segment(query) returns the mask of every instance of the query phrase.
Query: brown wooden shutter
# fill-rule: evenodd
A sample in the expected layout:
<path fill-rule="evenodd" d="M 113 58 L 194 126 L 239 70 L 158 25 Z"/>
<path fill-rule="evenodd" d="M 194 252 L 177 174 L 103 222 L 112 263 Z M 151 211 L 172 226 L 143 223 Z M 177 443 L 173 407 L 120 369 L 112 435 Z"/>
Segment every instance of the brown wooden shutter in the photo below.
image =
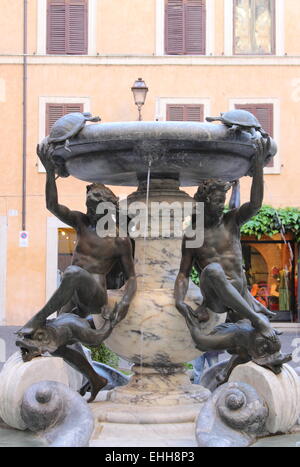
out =
<path fill-rule="evenodd" d="M 66 6 L 64 1 L 56 2 L 48 1 L 47 22 L 47 54 L 64 54 L 66 50 Z"/>
<path fill-rule="evenodd" d="M 165 8 L 165 49 L 167 54 L 184 54 L 184 9 L 183 0 L 167 0 Z"/>
<path fill-rule="evenodd" d="M 184 106 L 182 105 L 167 105 L 167 120 L 170 121 L 184 121 Z"/>
<path fill-rule="evenodd" d="M 273 104 L 236 104 L 234 108 L 245 110 L 250 112 L 257 118 L 261 125 L 264 130 L 273 138 L 274 133 L 273 124 Z M 268 165 L 268 167 L 274 167 L 274 161 L 272 160 Z"/>
<path fill-rule="evenodd" d="M 191 121 L 202 122 L 204 119 L 204 106 L 202 105 L 186 105 L 185 108 L 185 120 L 187 121 Z"/>
<path fill-rule="evenodd" d="M 87 52 L 87 0 L 83 1 L 79 0 L 73 0 L 69 3 L 67 23 L 68 27 L 68 32 L 67 36 L 68 40 L 67 45 L 68 54 L 86 54 Z"/>
<path fill-rule="evenodd" d="M 46 135 L 49 135 L 52 127 L 56 120 L 69 113 L 76 112 L 83 112 L 83 104 L 75 104 L 77 103 L 71 104 L 53 104 L 50 103 L 46 104 L 46 127 L 45 131 Z"/>
<path fill-rule="evenodd" d="M 166 0 L 165 7 L 165 50 L 166 54 L 189 54 L 193 55 L 198 54 L 205 54 L 206 44 L 206 0 Z"/>
<path fill-rule="evenodd" d="M 185 0 L 185 53 L 190 55 L 195 54 L 205 54 L 206 48 L 206 2 L 203 0 Z"/>
<path fill-rule="evenodd" d="M 191 121 L 202 122 L 204 119 L 204 108 L 203 104 L 199 104 L 195 105 L 191 104 L 168 104 L 167 107 L 167 121 Z"/>
<path fill-rule="evenodd" d="M 47 23 L 47 54 L 86 54 L 88 46 L 88 33 L 87 29 L 88 15 L 88 0 L 48 0 Z"/>
<path fill-rule="evenodd" d="M 70 104 L 64 104 L 64 115 L 69 113 L 76 112 L 83 112 L 83 104 L 76 103 L 72 104 L 74 103 Z"/>

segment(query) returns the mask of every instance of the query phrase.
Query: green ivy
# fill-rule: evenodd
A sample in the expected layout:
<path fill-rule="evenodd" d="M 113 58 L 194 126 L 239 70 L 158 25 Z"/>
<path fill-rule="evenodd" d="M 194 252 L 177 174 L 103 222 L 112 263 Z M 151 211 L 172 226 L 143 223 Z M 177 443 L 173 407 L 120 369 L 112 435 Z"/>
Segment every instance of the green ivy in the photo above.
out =
<path fill-rule="evenodd" d="M 119 359 L 117 355 L 109 349 L 102 343 L 97 347 L 88 347 L 91 351 L 92 360 L 108 365 L 114 368 L 118 368 Z"/>
<path fill-rule="evenodd" d="M 300 242 L 300 209 L 293 207 L 280 208 L 276 209 L 270 206 L 265 205 L 260 210 L 257 215 L 253 217 L 241 227 L 241 234 L 249 236 L 254 236 L 258 239 L 265 235 L 270 236 L 270 237 L 281 232 L 286 233 L 292 233 L 294 236 L 297 242 Z M 191 279 L 196 285 L 199 285 L 199 274 L 193 266 L 190 277 Z M 227 206 L 223 212 L 228 212 L 229 208 Z"/>
<path fill-rule="evenodd" d="M 242 226 L 241 231 L 242 234 L 250 236 L 254 236 L 259 240 L 263 235 L 272 236 L 281 232 L 288 233 L 292 233 L 295 237 L 296 241 L 300 241 L 300 209 L 292 207 L 282 208 L 276 209 L 270 206 L 263 206 L 260 210 L 257 215 L 252 218 Z"/>
<path fill-rule="evenodd" d="M 199 279 L 199 275 L 196 269 L 193 266 L 190 276 L 191 280 L 197 285 L 199 285 L 200 281 Z"/>

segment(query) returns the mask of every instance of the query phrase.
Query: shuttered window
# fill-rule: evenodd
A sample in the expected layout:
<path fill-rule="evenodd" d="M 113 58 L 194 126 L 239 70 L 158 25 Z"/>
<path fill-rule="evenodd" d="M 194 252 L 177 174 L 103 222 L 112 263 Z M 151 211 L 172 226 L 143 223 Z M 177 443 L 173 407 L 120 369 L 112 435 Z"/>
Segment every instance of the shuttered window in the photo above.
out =
<path fill-rule="evenodd" d="M 168 104 L 167 107 L 167 121 L 189 121 L 202 122 L 204 119 L 204 108 L 203 104 L 199 104 L 195 105 L 191 104 L 182 105 L 172 104 Z"/>
<path fill-rule="evenodd" d="M 83 112 L 83 104 L 53 104 L 48 103 L 47 105 L 46 103 L 46 122 L 45 135 L 49 135 L 52 127 L 56 120 L 69 113 L 76 112 Z"/>
<path fill-rule="evenodd" d="M 165 53 L 177 55 L 181 54 L 192 55 L 204 55 L 206 51 L 206 0 L 166 0 L 165 7 Z"/>
<path fill-rule="evenodd" d="M 234 108 L 245 110 L 250 112 L 257 118 L 261 125 L 264 130 L 272 137 L 274 136 L 273 121 L 274 120 L 273 115 L 274 110 L 273 108 L 273 104 L 236 104 Z M 266 166 L 270 167 L 274 167 L 274 162 L 273 160 Z"/>
<path fill-rule="evenodd" d="M 48 0 L 47 19 L 47 54 L 72 54 L 76 55 L 87 54 L 88 41 L 87 34 L 88 0 Z"/>

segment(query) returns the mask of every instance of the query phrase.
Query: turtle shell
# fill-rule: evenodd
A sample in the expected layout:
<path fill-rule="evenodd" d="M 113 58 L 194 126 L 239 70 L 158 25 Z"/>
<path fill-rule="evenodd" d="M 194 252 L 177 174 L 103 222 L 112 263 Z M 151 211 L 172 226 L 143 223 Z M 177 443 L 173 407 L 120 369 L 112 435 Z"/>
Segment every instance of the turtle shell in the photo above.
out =
<path fill-rule="evenodd" d="M 247 127 L 253 127 L 257 129 L 261 129 L 261 124 L 253 114 L 245 110 L 239 109 L 235 109 L 221 114 L 221 118 L 220 118 L 225 124 L 236 125 Z"/>
<path fill-rule="evenodd" d="M 84 126 L 86 121 L 92 115 L 87 113 L 73 112 L 75 113 L 70 113 L 65 115 L 57 120 L 54 124 L 51 130 L 48 141 L 49 143 L 53 143 L 62 142 L 76 135 Z"/>

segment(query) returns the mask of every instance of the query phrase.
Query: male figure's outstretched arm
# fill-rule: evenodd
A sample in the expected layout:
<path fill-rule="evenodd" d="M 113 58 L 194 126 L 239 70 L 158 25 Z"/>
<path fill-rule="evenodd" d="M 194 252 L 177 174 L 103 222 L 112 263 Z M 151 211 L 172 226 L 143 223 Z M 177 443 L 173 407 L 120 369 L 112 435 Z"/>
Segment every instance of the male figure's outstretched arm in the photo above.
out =
<path fill-rule="evenodd" d="M 256 153 L 254 157 L 254 170 L 250 197 L 250 201 L 244 204 L 237 210 L 236 215 L 236 220 L 238 225 L 241 226 L 246 222 L 252 217 L 257 214 L 262 205 L 264 192 L 264 186 L 263 173 L 264 163 L 266 156 L 269 151 L 270 147 L 270 139 L 269 136 L 265 142 L 263 139 L 256 140 L 255 147 L 256 145 Z"/>
<path fill-rule="evenodd" d="M 76 229 L 84 219 L 86 215 L 78 211 L 73 211 L 63 205 L 59 204 L 58 199 L 58 195 L 55 176 L 55 168 L 53 163 L 49 157 L 45 146 L 38 146 L 37 153 L 41 161 L 45 168 L 46 172 L 46 203 L 47 209 L 63 222 L 72 227 Z"/>

